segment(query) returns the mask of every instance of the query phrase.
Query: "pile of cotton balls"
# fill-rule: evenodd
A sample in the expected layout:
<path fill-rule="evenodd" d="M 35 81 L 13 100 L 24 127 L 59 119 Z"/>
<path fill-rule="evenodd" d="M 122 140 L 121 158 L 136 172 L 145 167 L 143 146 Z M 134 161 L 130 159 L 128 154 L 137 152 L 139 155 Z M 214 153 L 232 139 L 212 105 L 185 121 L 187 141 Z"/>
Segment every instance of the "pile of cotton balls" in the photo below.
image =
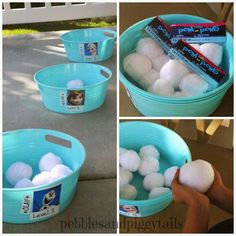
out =
<path fill-rule="evenodd" d="M 159 161 L 160 157 L 160 154 L 156 147 L 152 145 L 144 145 L 139 151 L 139 153 L 133 150 L 128 150 L 120 147 L 119 165 L 120 164 L 119 180 L 120 194 L 120 198 L 132 200 L 136 199 L 138 193 L 136 187 L 130 184 L 133 178 L 133 172 L 137 172 L 143 177 L 143 188 L 150 192 L 148 197 L 149 199 L 157 197 L 166 193 L 170 191 L 166 184 L 165 176 L 159 173 L 160 169 L 160 165 Z"/>
<path fill-rule="evenodd" d="M 126 56 L 123 62 L 123 67 L 126 73 L 144 89 L 159 96 L 178 97 L 188 97 L 201 95 L 208 91 L 208 83 L 202 78 L 193 72 L 189 70 L 189 68 L 181 62 L 177 60 L 169 58 L 162 49 L 153 39 L 147 37 L 139 40 L 137 44 L 136 52 Z M 200 52 L 211 61 L 218 66 L 221 64 L 223 49 L 221 45 L 214 43 L 206 43 L 201 45 L 197 44 L 191 44 L 194 48 Z"/>
<path fill-rule="evenodd" d="M 148 200 L 149 199 L 155 198 L 167 193 L 170 192 L 171 185 L 176 173 L 179 168 L 178 166 L 173 166 L 165 170 L 164 175 L 160 173 L 160 164 L 159 162 L 160 158 L 160 154 L 156 147 L 152 145 L 147 145 L 142 147 L 138 153 L 133 150 L 128 150 L 120 147 L 119 160 L 120 167 L 119 170 L 119 176 L 120 198 L 123 199 L 134 200 L 137 198 L 138 192 L 135 186 L 130 184 L 133 178 L 133 172 L 138 172 L 143 178 L 143 188 L 149 192 Z M 214 180 L 214 170 L 211 165 L 211 164 L 203 160 L 196 160 L 185 164 L 180 168 L 179 181 L 180 184 L 190 187 L 202 193 L 204 193 L 209 189 L 212 184 Z"/>
<path fill-rule="evenodd" d="M 31 166 L 23 162 L 16 162 L 11 165 L 6 171 L 5 176 L 7 181 L 15 188 L 26 188 L 44 185 L 49 184 L 66 176 L 72 173 L 73 172 L 68 166 L 64 165 L 63 164 L 61 158 L 57 156 L 52 153 L 47 153 L 40 159 L 39 164 L 39 169 L 40 173 L 34 176 L 32 180 L 31 179 L 33 174 L 33 170 Z"/>

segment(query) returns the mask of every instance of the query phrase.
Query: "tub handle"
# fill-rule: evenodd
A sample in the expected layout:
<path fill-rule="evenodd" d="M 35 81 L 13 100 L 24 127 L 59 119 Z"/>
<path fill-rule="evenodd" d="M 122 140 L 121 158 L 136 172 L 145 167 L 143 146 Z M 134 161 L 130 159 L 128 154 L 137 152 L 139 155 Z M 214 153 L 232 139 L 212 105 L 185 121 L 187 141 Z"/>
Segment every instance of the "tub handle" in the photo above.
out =
<path fill-rule="evenodd" d="M 103 77 L 108 78 L 110 77 L 110 74 L 104 70 L 102 69 L 101 68 L 100 73 Z"/>
<path fill-rule="evenodd" d="M 117 32 L 110 30 L 112 31 L 109 30 L 107 30 L 103 32 L 104 35 L 111 38 L 115 38 L 117 34 L 115 33 Z"/>
<path fill-rule="evenodd" d="M 67 140 L 66 139 L 57 137 L 53 135 L 45 135 L 45 140 L 48 142 L 50 142 L 54 144 L 59 145 L 63 147 L 69 148 L 70 149 L 72 148 L 72 144 L 71 141 Z"/>

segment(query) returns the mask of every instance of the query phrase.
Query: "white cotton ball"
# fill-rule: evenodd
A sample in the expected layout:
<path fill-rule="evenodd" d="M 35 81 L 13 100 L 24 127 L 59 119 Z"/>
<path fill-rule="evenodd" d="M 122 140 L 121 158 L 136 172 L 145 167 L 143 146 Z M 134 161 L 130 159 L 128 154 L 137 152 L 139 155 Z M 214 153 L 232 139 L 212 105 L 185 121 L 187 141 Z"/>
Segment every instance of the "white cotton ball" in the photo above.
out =
<path fill-rule="evenodd" d="M 84 85 L 82 80 L 72 80 L 67 83 L 67 88 L 70 89 L 74 89 L 83 87 L 83 85 Z"/>
<path fill-rule="evenodd" d="M 143 186 L 145 190 L 149 191 L 154 188 L 157 187 L 163 187 L 164 185 L 164 176 L 160 173 L 152 173 L 150 174 L 145 176 L 143 182 Z"/>
<path fill-rule="evenodd" d="M 151 85 L 157 80 L 160 78 L 160 73 L 153 69 L 151 69 L 148 73 L 143 76 L 139 81 L 139 84 L 145 89 L 146 89 Z"/>
<path fill-rule="evenodd" d="M 133 79 L 137 81 L 138 81 L 146 74 L 152 69 L 152 65 L 151 60 L 147 57 L 143 55 L 137 53 L 133 53 L 127 56 L 126 56 L 123 62 L 124 71 Z"/>
<path fill-rule="evenodd" d="M 153 69 L 154 69 L 159 72 L 164 65 L 165 64 L 171 59 L 167 56 L 169 55 L 163 54 L 160 56 L 156 57 L 152 59 L 152 63 Z"/>
<path fill-rule="evenodd" d="M 191 97 L 192 95 L 186 93 L 182 91 L 177 91 L 171 96 L 177 98 Z"/>
<path fill-rule="evenodd" d="M 22 179 L 15 184 L 14 188 L 27 188 L 34 187 L 34 186 L 31 180 L 30 180 L 26 178 Z"/>
<path fill-rule="evenodd" d="M 160 158 L 160 154 L 156 147 L 153 145 L 146 145 L 142 147 L 139 152 L 140 157 L 148 156 L 152 156 L 158 159 Z"/>
<path fill-rule="evenodd" d="M 119 162 L 121 166 L 130 171 L 134 172 L 138 170 L 140 163 L 140 158 L 136 152 L 132 150 L 128 150 L 126 151 L 121 155 L 120 156 Z"/>
<path fill-rule="evenodd" d="M 142 38 L 142 39 L 138 41 L 136 52 L 145 56 L 149 57 L 151 59 L 159 56 L 163 54 L 164 53 L 163 49 L 151 38 L 147 37 L 146 38 Z"/>
<path fill-rule="evenodd" d="M 208 90 L 208 83 L 202 78 L 196 74 L 189 74 L 187 75 L 181 79 L 179 87 L 180 87 L 181 91 L 185 93 L 190 94 L 193 96 L 197 96 L 202 95 Z"/>
<path fill-rule="evenodd" d="M 137 191 L 135 187 L 135 186 L 128 184 L 123 186 L 120 189 L 120 197 L 121 199 L 134 200 L 137 196 Z"/>
<path fill-rule="evenodd" d="M 126 185 L 126 184 L 130 183 L 131 179 L 132 181 L 133 176 L 132 172 L 131 172 L 128 170 L 122 167 L 120 167 L 119 170 L 119 185 L 120 187 Z"/>
<path fill-rule="evenodd" d="M 45 185 L 51 183 L 51 173 L 47 171 L 44 171 L 38 174 L 33 178 L 32 183 L 35 185 L 33 186 L 38 186 Z"/>
<path fill-rule="evenodd" d="M 10 184 L 14 186 L 16 183 L 25 178 L 30 179 L 32 176 L 33 171 L 31 166 L 23 162 L 15 162 L 7 169 L 5 174 L 6 178 L 6 179 Z"/>
<path fill-rule="evenodd" d="M 209 162 L 202 160 L 197 160 L 187 163 L 180 168 L 179 180 L 180 184 L 190 187 L 202 193 L 204 193 L 209 189 L 212 184 L 214 180 L 214 170 Z"/>
<path fill-rule="evenodd" d="M 165 171 L 164 175 L 165 185 L 165 186 L 170 187 L 171 187 L 172 182 L 175 176 L 176 172 L 179 168 L 178 166 L 173 166 L 169 168 Z"/>
<path fill-rule="evenodd" d="M 126 150 L 125 148 L 120 147 L 119 150 L 119 155 L 123 154 Z"/>
<path fill-rule="evenodd" d="M 175 89 L 178 89 L 181 78 L 188 74 L 190 72 L 186 65 L 177 60 L 169 60 L 168 62 L 164 64 L 160 71 L 160 75 L 161 79 L 168 80 L 166 81 L 170 82 Z"/>
<path fill-rule="evenodd" d="M 153 83 L 148 89 L 149 92 L 156 94 L 160 96 L 172 96 L 174 93 L 174 89 L 170 82 L 166 81 L 168 80 L 161 79 L 159 79 Z"/>
<path fill-rule="evenodd" d="M 62 160 L 57 156 L 52 153 L 48 153 L 46 154 L 40 159 L 39 164 L 39 169 L 41 172 L 44 171 L 51 171 L 51 169 L 55 166 L 59 164 L 62 164 Z"/>
<path fill-rule="evenodd" d="M 59 164 L 55 166 L 51 169 L 51 174 L 54 175 L 62 175 L 66 176 L 71 174 L 72 173 L 74 172 L 67 166 L 62 164 Z"/>
<path fill-rule="evenodd" d="M 156 157 L 150 156 L 144 156 L 141 160 L 140 165 L 138 170 L 140 175 L 145 176 L 151 173 L 156 172 L 160 170 L 160 165 L 158 159 L 154 158 Z"/>
<path fill-rule="evenodd" d="M 201 45 L 199 44 L 190 44 L 190 46 L 191 46 L 195 49 L 200 52 L 201 50 L 200 49 Z"/>
<path fill-rule="evenodd" d="M 223 47 L 221 45 L 214 43 L 205 43 L 200 46 L 200 52 L 207 58 L 216 65 L 219 66 L 221 64 L 223 51 Z"/>
<path fill-rule="evenodd" d="M 152 189 L 149 194 L 148 199 L 150 199 L 158 197 L 164 195 L 169 192 L 170 192 L 170 189 L 169 188 L 161 187 L 156 187 Z"/>
<path fill-rule="evenodd" d="M 50 183 L 52 183 L 65 177 L 67 176 L 60 173 L 58 174 L 54 173 L 52 174 L 51 172 Z"/>

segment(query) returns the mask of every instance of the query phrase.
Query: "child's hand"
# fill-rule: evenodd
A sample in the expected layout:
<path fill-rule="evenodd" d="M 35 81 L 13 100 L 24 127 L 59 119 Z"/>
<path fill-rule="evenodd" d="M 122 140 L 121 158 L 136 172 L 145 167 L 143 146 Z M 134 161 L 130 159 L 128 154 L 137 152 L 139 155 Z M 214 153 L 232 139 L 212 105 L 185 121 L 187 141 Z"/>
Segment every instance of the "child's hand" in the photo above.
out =
<path fill-rule="evenodd" d="M 209 205 L 209 199 L 203 194 L 202 194 L 195 190 L 189 187 L 179 184 L 179 171 L 178 169 L 173 180 L 172 185 L 173 197 L 176 202 L 183 203 L 187 205 L 199 204 L 204 205 Z"/>

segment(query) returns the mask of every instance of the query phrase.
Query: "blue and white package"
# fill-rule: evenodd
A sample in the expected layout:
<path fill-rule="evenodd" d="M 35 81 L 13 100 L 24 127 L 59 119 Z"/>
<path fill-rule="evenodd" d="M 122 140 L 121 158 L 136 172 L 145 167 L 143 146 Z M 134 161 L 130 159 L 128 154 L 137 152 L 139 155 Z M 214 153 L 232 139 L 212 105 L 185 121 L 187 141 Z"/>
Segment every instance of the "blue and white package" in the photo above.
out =
<path fill-rule="evenodd" d="M 216 88 L 223 79 L 225 75 L 225 72 L 218 67 L 198 51 L 186 42 L 184 40 L 180 39 L 174 46 L 174 47 L 170 49 L 169 53 L 176 58 L 180 60 L 192 70 L 207 81 L 209 85 L 209 90 Z"/>
<path fill-rule="evenodd" d="M 208 90 L 212 90 L 216 88 L 225 76 L 225 72 L 208 59 L 183 39 L 173 40 L 173 38 L 170 31 L 170 27 L 165 24 L 161 19 L 161 18 L 157 16 L 147 25 L 144 29 L 166 52 L 170 57 L 182 61 L 185 65 L 204 79 L 208 82 L 209 86 Z"/>
<path fill-rule="evenodd" d="M 171 35 L 168 26 L 162 21 L 160 17 L 156 17 L 143 29 L 156 41 L 157 41 L 167 54 L 172 46 L 171 37 Z"/>
<path fill-rule="evenodd" d="M 190 43 L 224 43 L 226 39 L 226 27 L 224 22 L 212 22 L 212 23 L 186 24 L 170 24 L 169 26 L 170 32 L 172 36 L 172 43 L 176 43 L 179 39 L 184 39 L 185 42 Z"/>

